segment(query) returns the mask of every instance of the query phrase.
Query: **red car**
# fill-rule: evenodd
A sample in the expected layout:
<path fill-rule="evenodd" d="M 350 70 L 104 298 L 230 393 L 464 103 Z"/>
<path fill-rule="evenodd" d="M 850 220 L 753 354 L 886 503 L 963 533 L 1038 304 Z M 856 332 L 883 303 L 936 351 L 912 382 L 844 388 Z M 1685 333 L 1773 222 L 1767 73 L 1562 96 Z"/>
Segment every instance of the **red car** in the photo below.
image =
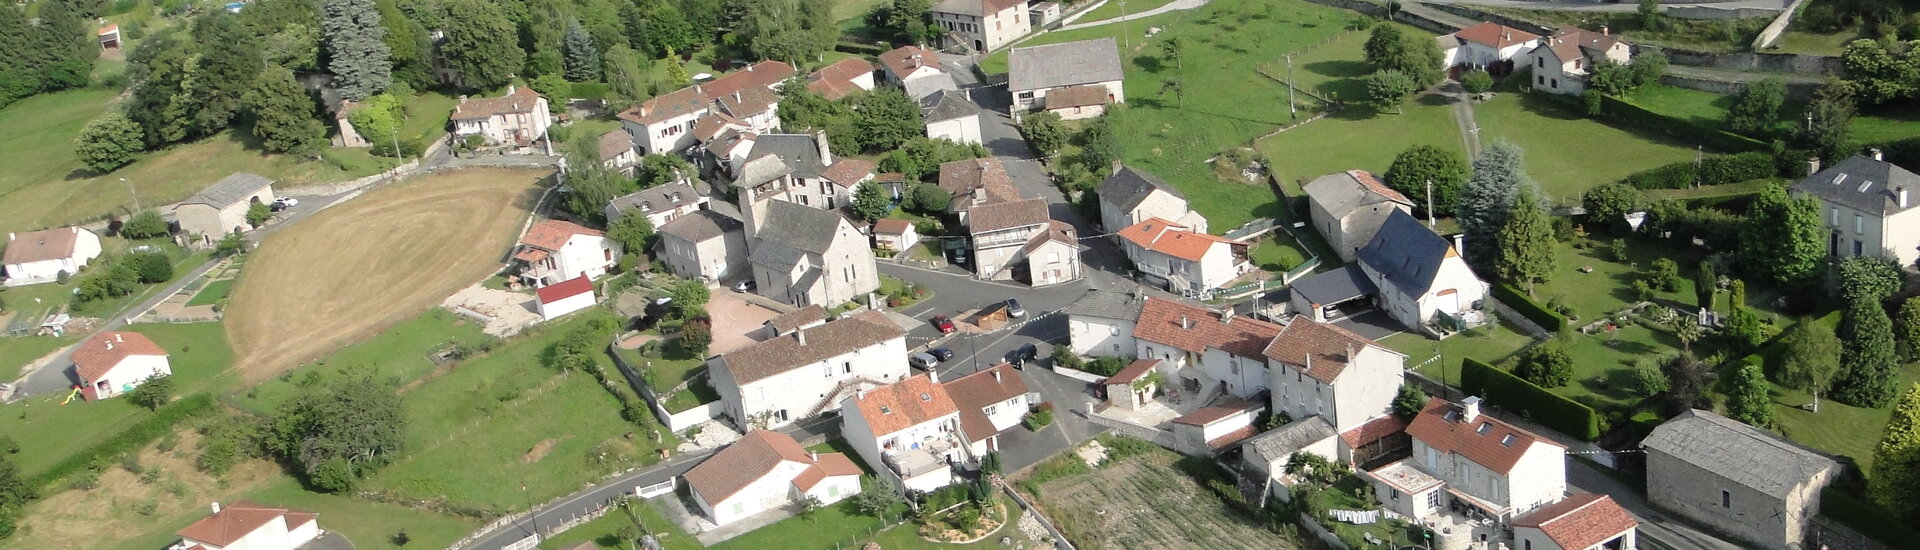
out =
<path fill-rule="evenodd" d="M 945 315 L 936 315 L 932 320 L 932 324 L 943 334 L 952 334 L 956 329 L 955 325 L 949 317 Z"/>

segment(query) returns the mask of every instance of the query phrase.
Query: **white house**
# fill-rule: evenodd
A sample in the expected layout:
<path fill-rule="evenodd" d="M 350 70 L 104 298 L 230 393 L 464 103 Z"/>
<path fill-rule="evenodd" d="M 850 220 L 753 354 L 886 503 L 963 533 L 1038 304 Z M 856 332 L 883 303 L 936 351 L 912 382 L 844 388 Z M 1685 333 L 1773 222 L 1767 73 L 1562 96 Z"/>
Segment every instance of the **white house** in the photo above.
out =
<path fill-rule="evenodd" d="M 1164 219 L 1152 218 L 1118 231 L 1116 235 L 1128 257 L 1138 272 L 1173 292 L 1193 296 L 1224 287 L 1233 280 L 1252 270 L 1249 254 L 1250 244 L 1195 231 Z"/>
<path fill-rule="evenodd" d="M 99 333 L 73 349 L 71 357 L 83 396 L 89 400 L 107 399 L 130 391 L 151 378 L 171 374 L 169 354 L 142 333 L 114 331 Z"/>
<path fill-rule="evenodd" d="M 989 202 L 971 206 L 965 224 L 973 249 L 972 261 L 976 278 L 988 280 L 1014 280 L 1036 286 L 1044 286 L 1076 280 L 1081 276 L 1077 239 L 1071 226 L 1050 219 L 1047 200 L 1040 198 Z"/>
<path fill-rule="evenodd" d="M 629 176 L 633 176 L 634 168 L 639 162 L 641 158 L 630 134 L 620 128 L 602 134 L 598 139 L 597 146 L 599 157 L 606 167 L 615 169 Z"/>
<path fill-rule="evenodd" d="M 272 187 L 273 181 L 258 175 L 247 173 L 233 173 L 175 206 L 174 213 L 182 232 L 191 235 L 198 235 L 202 244 L 212 244 L 230 233 L 242 232 L 253 228 L 245 217 L 253 204 L 270 205 L 275 198 Z"/>
<path fill-rule="evenodd" d="M 211 514 L 176 533 L 181 537 L 179 547 L 191 550 L 293 550 L 306 545 L 324 532 L 318 524 L 316 513 L 273 507 L 242 500 L 223 507 L 218 502 L 211 505 Z"/>
<path fill-rule="evenodd" d="M 1910 266 L 1920 259 L 1920 207 L 1920 198 L 1910 198 L 1910 194 L 1920 193 L 1920 175 L 1885 160 L 1880 151 L 1876 149 L 1866 156 L 1856 155 L 1821 170 L 1817 160 L 1810 161 L 1808 177 L 1792 185 L 1789 191 L 1796 196 L 1811 196 L 1820 201 L 1822 221 L 1828 234 L 1829 257 L 1846 258 L 1866 255 L 1890 259 L 1903 266 Z"/>
<path fill-rule="evenodd" d="M 945 31 L 943 42 L 949 47 L 969 48 L 973 51 L 984 53 L 996 50 L 1031 31 L 1032 22 L 1028 16 L 1027 0 L 939 0 L 929 10 L 933 25 Z"/>
<path fill-rule="evenodd" d="M 790 436 L 780 432 L 765 430 L 750 430 L 741 438 L 686 472 L 683 478 L 696 505 L 714 524 L 723 526 L 762 512 L 779 509 L 810 496 L 827 506 L 859 493 L 861 468 L 843 453 L 810 453 Z"/>
<path fill-rule="evenodd" d="M 948 139 L 959 143 L 976 144 L 983 143 L 980 127 L 980 110 L 968 97 L 966 92 L 953 90 L 942 90 L 919 99 L 927 137 L 935 139 Z"/>
<path fill-rule="evenodd" d="M 529 147 L 544 135 L 553 122 L 549 107 L 549 101 L 530 88 L 525 88 L 509 85 L 507 94 L 497 98 L 462 99 L 451 114 L 452 134 L 457 137 L 480 135 L 490 144 Z"/>
<path fill-rule="evenodd" d="M 1283 327 L 1256 319 L 1234 315 L 1231 309 L 1219 312 L 1169 299 L 1148 297 L 1142 306 L 1133 334 L 1138 346 L 1135 358 L 1161 360 L 1160 370 L 1169 384 L 1188 395 L 1204 398 L 1217 392 L 1244 399 L 1251 398 L 1269 387 L 1270 381 L 1264 350 Z"/>
<path fill-rule="evenodd" d="M 1488 285 L 1476 277 L 1453 245 L 1405 212 L 1393 210 L 1370 242 L 1356 255 L 1364 274 L 1378 289 L 1378 303 L 1392 318 L 1406 326 L 1417 329 L 1444 316 L 1477 324 L 1478 311 L 1487 294 Z"/>
<path fill-rule="evenodd" d="M 1630 61 L 1631 46 L 1610 34 L 1605 26 L 1597 33 L 1569 26 L 1559 29 L 1552 35 L 1542 40 L 1540 45 L 1532 49 L 1530 55 L 1533 61 L 1534 89 L 1545 92 L 1576 95 L 1584 92 L 1586 79 L 1591 73 L 1595 64 L 1603 61 L 1624 65 Z"/>
<path fill-rule="evenodd" d="M 883 475 L 897 481 L 903 489 L 929 491 L 954 483 L 951 464 L 969 462 L 970 451 L 960 432 L 960 413 L 945 387 L 934 378 L 935 373 L 929 372 L 908 377 L 901 381 L 854 394 L 843 401 L 840 407 L 843 421 L 842 435 L 867 464 L 884 467 Z"/>
<path fill-rule="evenodd" d="M 1360 248 L 1370 242 L 1391 211 L 1396 210 L 1410 213 L 1413 203 L 1401 193 L 1390 188 L 1369 172 L 1361 170 L 1348 170 L 1318 177 L 1303 187 L 1308 197 L 1310 218 L 1314 226 L 1343 260 L 1352 261 Z"/>
<path fill-rule="evenodd" d="M 912 222 L 906 220 L 889 218 L 875 221 L 872 228 L 875 248 L 882 250 L 897 251 L 906 251 L 919 243 L 919 236 Z"/>
<path fill-rule="evenodd" d="M 938 180 L 938 185 L 949 192 L 952 197 L 948 210 L 963 225 L 968 223 L 971 210 L 980 205 L 1001 202 L 1016 201 L 1020 199 L 1019 193 L 1004 165 L 996 156 L 947 162 L 940 165 Z"/>
<path fill-rule="evenodd" d="M 1207 220 L 1197 212 L 1190 210 L 1187 197 L 1171 184 L 1149 173 L 1116 163 L 1110 176 L 1097 186 L 1095 192 L 1099 198 L 1101 227 L 1109 231 L 1116 231 L 1153 218 L 1165 219 L 1199 233 L 1209 233 Z"/>
<path fill-rule="evenodd" d="M 1392 511 L 1418 519 L 1449 513 L 1451 502 L 1505 523 L 1560 500 L 1566 492 L 1564 446 L 1482 413 L 1480 398 L 1470 397 L 1458 405 L 1434 396 L 1407 427 L 1413 446 L 1412 456 L 1367 473 L 1376 487 L 1376 498 Z"/>
<path fill-rule="evenodd" d="M 1295 316 L 1269 343 L 1263 351 L 1270 369 L 1270 396 L 1273 410 L 1297 419 L 1318 416 L 1326 419 L 1338 434 L 1345 435 L 1374 420 L 1391 414 L 1391 404 L 1404 382 L 1405 355 L 1386 348 L 1372 340 L 1332 324 L 1316 322 L 1303 316 Z M 1351 449 L 1346 449 L 1339 455 L 1329 455 L 1329 459 L 1351 459 Z"/>
<path fill-rule="evenodd" d="M 645 188 L 640 191 L 613 199 L 604 209 L 609 224 L 628 215 L 644 215 L 654 228 L 660 228 L 683 216 L 706 208 L 710 199 L 685 180 Z"/>
<path fill-rule="evenodd" d="M 1254 421 L 1267 408 L 1263 404 L 1234 397 L 1228 397 L 1214 404 L 1199 408 L 1171 420 L 1172 430 L 1175 441 L 1190 452 L 1219 451 L 1246 440 L 1258 433 Z"/>
<path fill-rule="evenodd" d="M 1516 65 L 1524 65 L 1529 52 L 1539 45 L 1540 39 L 1539 35 L 1491 22 L 1485 22 L 1436 38 L 1443 57 L 1443 68 L 1484 69 L 1498 77 L 1513 71 Z"/>
<path fill-rule="evenodd" d="M 1029 398 L 1030 392 L 1019 371 L 1006 362 L 993 367 L 961 377 L 943 384 L 958 410 L 961 430 L 973 456 L 978 457 L 1001 450 L 999 435 L 1019 425 L 1031 407 L 1040 405 Z"/>
<path fill-rule="evenodd" d="M 838 212 L 804 206 L 782 200 L 770 200 L 750 214 L 764 215 L 764 221 L 751 218 L 746 221 L 748 261 L 759 294 L 799 307 L 810 305 L 838 306 L 879 288 L 879 274 L 869 239 Z"/>
<path fill-rule="evenodd" d="M 1103 357 L 1132 357 L 1139 347 L 1133 333 L 1145 299 L 1137 294 L 1103 290 L 1093 290 L 1060 311 L 1068 316 L 1069 344 L 1074 353 L 1086 356 Z"/>
<path fill-rule="evenodd" d="M 594 286 L 589 278 L 580 276 L 565 281 L 545 286 L 536 291 L 537 311 L 544 320 L 551 320 L 570 313 L 591 307 L 597 303 Z"/>
<path fill-rule="evenodd" d="M 1542 508 L 1514 522 L 1514 550 L 1629 550 L 1637 548 L 1637 521 L 1609 496 L 1585 493 L 1570 496 L 1559 502 Z"/>
<path fill-rule="evenodd" d="M 937 52 L 912 45 L 906 45 L 880 54 L 879 59 L 887 81 L 896 84 L 902 85 L 920 79 L 944 74 Z"/>
<path fill-rule="evenodd" d="M 57 281 L 62 273 L 70 276 L 76 274 L 91 260 L 99 256 L 102 251 L 99 237 L 91 231 L 73 226 L 23 233 L 9 233 L 3 261 L 7 286 L 20 286 Z"/>
<path fill-rule="evenodd" d="M 795 74 L 793 66 L 777 61 L 762 61 L 710 82 L 700 83 L 660 95 L 616 115 L 625 130 L 632 135 L 642 154 L 672 153 L 684 150 L 695 143 L 694 128 L 698 120 L 712 113 L 721 113 L 747 124 L 754 132 L 765 132 L 778 126 L 777 116 L 771 116 L 773 103 L 778 103 L 777 91 L 780 83 Z"/>
<path fill-rule="evenodd" d="M 836 410 L 847 396 L 901 380 L 909 374 L 903 330 L 882 312 L 870 310 L 749 346 L 709 359 L 711 381 L 724 403 L 724 414 L 743 427 L 776 428 L 821 413 Z"/>
<path fill-rule="evenodd" d="M 544 220 L 531 226 L 521 238 L 512 259 L 518 264 L 520 276 L 535 287 L 544 286 L 575 278 L 597 279 L 616 265 L 623 251 L 620 243 L 606 237 L 604 232 L 561 220 Z"/>
<path fill-rule="evenodd" d="M 875 89 L 876 64 L 859 58 L 846 58 L 824 67 L 808 75 L 808 89 L 830 100 L 838 100 L 857 91 L 869 91 Z"/>
<path fill-rule="evenodd" d="M 1104 104 L 1123 103 L 1125 98 L 1122 86 L 1124 74 L 1117 43 L 1111 37 L 1013 49 L 1009 55 L 1008 87 L 1013 99 L 1013 111 L 1028 111 L 1045 106 L 1046 97 L 1050 92 L 1077 86 L 1091 86 L 1106 89 Z"/>
<path fill-rule="evenodd" d="M 665 263 L 672 272 L 681 277 L 720 281 L 748 272 L 747 249 L 743 223 L 738 220 L 712 210 L 696 210 L 658 228 L 660 237 L 656 246 L 657 258 Z"/>

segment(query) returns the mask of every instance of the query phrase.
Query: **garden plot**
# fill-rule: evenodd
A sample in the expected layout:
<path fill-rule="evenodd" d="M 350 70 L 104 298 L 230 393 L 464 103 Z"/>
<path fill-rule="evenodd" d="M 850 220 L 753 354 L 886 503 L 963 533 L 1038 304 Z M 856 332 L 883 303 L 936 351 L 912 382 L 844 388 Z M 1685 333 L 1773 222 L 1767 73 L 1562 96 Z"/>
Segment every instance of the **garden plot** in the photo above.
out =
<path fill-rule="evenodd" d="M 1147 454 L 1087 473 L 1053 480 L 1041 484 L 1040 506 L 1075 544 L 1089 548 L 1153 548 L 1264 549 L 1284 546 L 1284 540 L 1254 521 L 1240 515 L 1175 465 L 1180 456 L 1157 448 Z"/>

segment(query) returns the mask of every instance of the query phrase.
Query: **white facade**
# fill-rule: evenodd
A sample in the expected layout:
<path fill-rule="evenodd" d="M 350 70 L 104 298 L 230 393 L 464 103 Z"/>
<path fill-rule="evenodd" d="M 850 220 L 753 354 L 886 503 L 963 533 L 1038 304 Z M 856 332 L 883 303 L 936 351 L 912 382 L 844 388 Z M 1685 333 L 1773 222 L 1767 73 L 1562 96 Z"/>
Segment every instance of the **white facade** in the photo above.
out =
<path fill-rule="evenodd" d="M 573 234 L 558 251 L 548 253 L 544 260 L 528 263 L 522 274 L 544 284 L 553 284 L 563 280 L 584 276 L 591 280 L 603 276 L 617 264 L 622 252 L 622 247 L 618 242 L 601 235 Z"/>
<path fill-rule="evenodd" d="M 962 46 L 980 52 L 991 52 L 1030 32 L 1033 24 L 1028 16 L 1027 2 L 1023 0 L 1010 2 L 991 0 L 946 0 L 935 4 L 930 12 L 933 25 L 947 32 L 947 36 L 960 38 L 966 42 Z"/>
<path fill-rule="evenodd" d="M 646 154 L 664 154 L 682 151 L 694 144 L 692 129 L 697 119 L 706 113 L 705 109 L 697 111 L 670 117 L 644 124 L 626 120 L 622 120 L 623 127 L 636 138 L 636 145 Z"/>
<path fill-rule="evenodd" d="M 1475 304 L 1485 299 L 1487 294 L 1487 284 L 1479 280 L 1472 272 L 1463 259 L 1456 254 L 1448 257 L 1442 264 L 1432 287 L 1419 296 L 1410 296 L 1402 289 L 1393 285 L 1379 285 L 1381 294 L 1380 303 L 1394 319 L 1410 327 L 1421 326 L 1441 311 L 1451 315 L 1473 310 Z M 1378 277 L 1369 266 L 1361 265 L 1373 279 Z"/>
<path fill-rule="evenodd" d="M 1442 452 L 1416 437 L 1413 441 L 1413 459 L 1421 469 L 1444 481 L 1449 488 L 1466 493 L 1478 499 L 1505 507 L 1508 511 L 1506 517 L 1510 518 L 1558 501 L 1565 493 L 1565 448 L 1535 443 L 1507 473 L 1498 472 L 1457 453 Z"/>
<path fill-rule="evenodd" d="M 22 234 L 9 233 L 7 262 L 4 266 L 7 286 L 19 286 L 57 281 L 61 272 L 73 276 L 92 259 L 100 256 L 102 249 L 99 237 L 90 231 L 79 227 L 66 227 Z M 48 254 L 29 254 L 29 249 L 39 247 L 41 243 L 59 242 L 64 243 L 71 239 L 71 246 L 62 250 L 47 250 Z M 66 235 L 55 235 L 54 232 L 66 232 Z"/>
<path fill-rule="evenodd" d="M 1070 333 L 1070 347 L 1076 354 L 1095 357 L 1120 357 L 1137 351 L 1139 345 L 1133 336 L 1135 321 L 1131 319 L 1104 318 L 1085 315 L 1071 315 L 1068 322 Z"/>
<path fill-rule="evenodd" d="M 983 144 L 980 127 L 980 118 L 978 113 L 966 116 L 938 121 L 930 121 L 925 125 L 926 136 L 935 139 L 948 139 L 959 143 L 972 144 Z"/>
<path fill-rule="evenodd" d="M 574 312 L 591 307 L 597 303 L 594 293 L 590 289 L 588 292 L 577 294 L 559 299 L 552 302 L 538 302 L 538 312 L 543 319 L 550 320 Z"/>
<path fill-rule="evenodd" d="M 1233 245 L 1227 242 L 1213 241 L 1197 262 L 1155 250 L 1142 247 L 1122 238 L 1123 247 L 1130 259 L 1141 273 L 1163 280 L 1185 282 L 1184 286 L 1168 289 L 1178 292 L 1193 294 L 1221 288 L 1239 276 L 1252 270 L 1252 266 L 1246 256 L 1234 254 Z M 1195 235 L 1187 238 L 1201 238 L 1198 233 L 1186 232 Z"/>
<path fill-rule="evenodd" d="M 891 337 L 853 350 L 816 359 L 795 354 L 808 352 L 785 340 L 801 341 L 811 337 L 817 341 L 828 331 L 860 329 L 870 332 L 885 329 L 872 326 L 832 327 L 839 324 L 867 322 L 855 317 L 849 317 L 759 344 L 710 360 L 711 383 L 721 396 L 725 413 L 741 425 L 772 429 L 818 414 L 837 410 L 844 398 L 863 389 L 896 382 L 909 375 L 904 333 L 898 331 Z M 785 348 L 768 348 L 793 362 L 778 365 L 782 370 L 743 384 L 738 382 L 740 375 L 729 368 L 729 362 L 754 348 L 771 344 Z"/>
<path fill-rule="evenodd" d="M 491 144 L 516 144 L 524 146 L 543 136 L 552 124 L 549 101 L 530 90 L 510 86 L 506 97 L 465 100 L 457 107 L 452 117 L 452 134 L 457 137 L 481 135 Z"/>
<path fill-rule="evenodd" d="M 1390 412 L 1392 403 L 1404 381 L 1404 355 L 1379 346 L 1361 345 L 1354 348 L 1354 356 L 1331 384 L 1304 374 L 1302 367 L 1269 358 L 1272 409 L 1297 419 L 1318 415 L 1332 423 L 1336 433 L 1343 433 Z M 1297 318 L 1294 322 L 1313 322 Z"/>
<path fill-rule="evenodd" d="M 1072 86 L 1060 86 L 1058 87 L 1013 91 L 1013 110 L 1018 111 L 1028 111 L 1041 108 L 1045 105 L 1045 97 L 1050 91 L 1064 89 Z M 1109 99 L 1107 105 L 1117 104 L 1126 102 L 1121 79 L 1101 82 L 1085 84 L 1083 85 L 1106 87 Z"/>
<path fill-rule="evenodd" d="M 230 509 L 222 510 L 217 502 L 213 506 L 214 514 L 179 532 L 182 547 L 191 548 L 196 545 L 207 550 L 295 550 L 311 542 L 323 533 L 317 521 L 317 515 L 291 511 L 283 508 L 265 507 L 240 500 Z M 249 532 L 236 536 L 228 530 L 241 528 L 243 520 L 222 518 L 222 514 L 237 514 L 242 507 L 247 514 L 279 512 L 279 515 L 260 524 Z M 289 521 L 298 521 L 298 525 L 289 526 Z"/>
<path fill-rule="evenodd" d="M 966 449 L 956 445 L 959 426 L 959 414 L 954 409 L 923 422 L 886 433 L 877 433 L 855 402 L 864 396 L 855 395 L 841 405 L 843 424 L 842 435 L 866 464 L 876 469 L 884 469 L 907 490 L 930 491 L 953 483 L 952 469 L 946 466 L 947 462 L 964 460 Z M 889 457 L 897 457 L 917 450 L 927 451 L 936 462 L 920 471 L 895 472 Z"/>
<path fill-rule="evenodd" d="M 707 502 L 705 497 L 697 491 L 691 492 L 693 499 L 705 514 L 717 525 L 725 525 L 762 512 L 779 508 L 791 502 L 790 496 L 793 489 L 792 480 L 810 465 L 791 461 L 783 461 L 770 472 L 754 481 L 746 487 L 718 502 Z"/>
<path fill-rule="evenodd" d="M 121 360 L 104 375 L 90 380 L 82 380 L 92 401 L 115 397 L 132 390 L 147 380 L 156 376 L 172 375 L 167 355 L 130 355 Z"/>

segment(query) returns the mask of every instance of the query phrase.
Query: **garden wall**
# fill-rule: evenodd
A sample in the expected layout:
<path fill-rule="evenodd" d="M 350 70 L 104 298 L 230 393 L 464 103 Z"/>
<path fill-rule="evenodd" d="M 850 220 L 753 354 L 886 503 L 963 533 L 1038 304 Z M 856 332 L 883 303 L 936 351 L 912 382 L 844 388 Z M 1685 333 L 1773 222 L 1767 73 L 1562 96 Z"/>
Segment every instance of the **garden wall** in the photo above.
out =
<path fill-rule="evenodd" d="M 1845 65 L 1838 57 L 1798 54 L 1741 52 L 1721 53 L 1668 47 L 1662 49 L 1668 56 L 1672 64 L 1733 71 L 1766 72 L 1820 76 L 1828 74 L 1842 74 Z"/>
<path fill-rule="evenodd" d="M 664 425 L 671 431 L 680 432 L 697 424 L 715 419 L 722 413 L 724 403 L 720 401 L 715 401 L 677 413 L 668 413 L 665 408 L 656 401 L 649 401 L 661 418 Z"/>

